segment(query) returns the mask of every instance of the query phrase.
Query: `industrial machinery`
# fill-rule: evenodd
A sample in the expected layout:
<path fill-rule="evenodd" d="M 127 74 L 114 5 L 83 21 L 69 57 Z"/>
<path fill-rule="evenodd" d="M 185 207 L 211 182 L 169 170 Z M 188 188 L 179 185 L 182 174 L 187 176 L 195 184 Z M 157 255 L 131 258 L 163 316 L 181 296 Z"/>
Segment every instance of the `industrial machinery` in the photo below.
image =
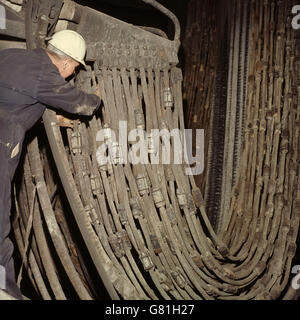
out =
<path fill-rule="evenodd" d="M 75 120 L 72 128 L 60 128 L 54 111 L 46 110 L 41 123 L 28 136 L 25 154 L 15 184 L 15 209 L 13 229 L 19 254 L 18 283 L 22 286 L 22 280 L 32 287 L 32 299 L 100 299 L 104 298 L 140 300 L 159 299 L 198 300 L 297 299 L 295 267 L 300 213 L 299 149 L 300 107 L 300 52 L 299 35 L 292 25 L 294 1 L 267 0 L 227 1 L 191 1 L 183 45 L 186 50 L 185 76 L 177 65 L 181 37 L 179 21 L 174 14 L 154 0 L 140 0 L 166 15 L 174 24 L 174 37 L 171 41 L 162 30 L 130 24 L 70 0 L 1 0 L 0 4 L 5 9 L 6 25 L 0 32 L 0 48 L 17 47 L 31 49 L 44 46 L 55 30 L 70 29 L 78 31 L 87 41 L 87 68 L 80 71 L 71 82 L 86 92 L 99 91 L 103 102 L 101 110 L 92 118 Z M 187 150 L 189 136 L 184 130 L 187 126 L 205 129 L 205 173 L 195 170 L 199 164 Z M 202 140 L 196 140 L 193 151 L 201 150 Z M 171 157 L 163 162 L 163 150 Z M 184 119 L 183 102 L 188 104 Z M 157 130 L 160 138 L 155 140 Z"/>

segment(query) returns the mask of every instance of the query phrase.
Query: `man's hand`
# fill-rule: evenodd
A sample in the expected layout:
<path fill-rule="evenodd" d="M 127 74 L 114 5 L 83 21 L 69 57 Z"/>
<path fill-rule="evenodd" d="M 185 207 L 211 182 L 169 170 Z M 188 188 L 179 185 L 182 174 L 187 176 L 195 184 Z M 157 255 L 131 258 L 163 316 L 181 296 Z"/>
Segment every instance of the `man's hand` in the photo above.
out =
<path fill-rule="evenodd" d="M 62 127 L 66 127 L 73 128 L 73 120 L 67 118 L 62 116 L 63 115 L 57 115 L 57 118 L 60 126 Z"/>
<path fill-rule="evenodd" d="M 99 86 L 98 86 L 94 89 L 93 93 L 101 98 L 101 96 Z"/>

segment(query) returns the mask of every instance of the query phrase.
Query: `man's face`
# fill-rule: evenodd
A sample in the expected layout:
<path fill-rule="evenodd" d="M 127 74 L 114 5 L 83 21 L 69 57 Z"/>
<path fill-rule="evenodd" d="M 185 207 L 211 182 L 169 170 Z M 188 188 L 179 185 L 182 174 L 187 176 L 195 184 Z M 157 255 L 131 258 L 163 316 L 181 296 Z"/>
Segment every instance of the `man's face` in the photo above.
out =
<path fill-rule="evenodd" d="M 80 66 L 78 65 L 80 64 L 76 61 L 71 59 L 66 59 L 59 62 L 57 67 L 58 67 L 59 72 L 62 77 L 66 79 L 67 78 L 74 74 L 75 72 L 76 67 Z"/>

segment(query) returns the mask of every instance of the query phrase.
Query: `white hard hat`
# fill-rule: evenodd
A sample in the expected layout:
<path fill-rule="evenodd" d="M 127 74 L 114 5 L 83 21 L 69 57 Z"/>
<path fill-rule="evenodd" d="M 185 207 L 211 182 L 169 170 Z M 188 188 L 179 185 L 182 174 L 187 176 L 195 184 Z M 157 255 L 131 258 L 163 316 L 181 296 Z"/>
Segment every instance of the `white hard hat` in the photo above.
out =
<path fill-rule="evenodd" d="M 78 33 L 72 30 L 63 30 L 55 33 L 49 41 L 49 44 L 56 48 L 80 63 L 85 66 L 86 66 L 84 59 L 86 52 L 86 44 L 84 38 Z"/>

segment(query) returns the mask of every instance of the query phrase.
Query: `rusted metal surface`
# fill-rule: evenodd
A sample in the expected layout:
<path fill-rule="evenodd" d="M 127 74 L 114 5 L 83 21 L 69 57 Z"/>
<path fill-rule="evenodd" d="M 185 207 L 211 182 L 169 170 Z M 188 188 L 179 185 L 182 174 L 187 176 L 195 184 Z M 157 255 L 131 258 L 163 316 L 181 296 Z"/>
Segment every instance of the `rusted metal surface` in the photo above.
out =
<path fill-rule="evenodd" d="M 184 82 L 185 97 L 193 108 L 188 123 L 200 124 L 206 122 L 209 130 L 205 151 L 210 150 L 206 175 L 198 188 L 194 176 L 186 176 L 186 164 L 123 163 L 122 158 L 133 146 L 128 142 L 122 150 L 120 141 L 113 145 L 115 153 L 110 164 L 99 164 L 97 151 L 101 143 L 95 139 L 102 128 L 106 142 L 111 139 L 111 128 L 118 136 L 120 120 L 127 122 L 126 133 L 136 128 L 143 129 L 148 140 L 147 158 L 156 153 L 151 134 L 152 129 L 184 129 L 182 86 L 183 80 L 181 71 L 177 66 L 178 32 L 173 41 L 91 9 L 77 6 L 72 10 L 70 27 L 82 33 L 88 42 L 88 68 L 76 77 L 74 84 L 87 92 L 99 91 L 103 102 L 103 109 L 91 119 L 76 120 L 73 128 L 60 129 L 54 113 L 49 111 L 43 116 L 50 147 L 40 134 L 27 147 L 20 189 L 16 196 L 17 215 L 14 224 L 15 237 L 22 257 L 23 275 L 25 270 L 38 296 L 44 299 L 100 299 L 103 284 L 112 299 L 212 299 L 231 300 L 296 298 L 296 293 L 289 288 L 290 273 L 297 247 L 296 242 L 300 217 L 299 144 L 299 39 L 291 26 L 290 8 L 293 1 L 232 1 L 231 9 L 226 14 L 227 27 L 223 31 L 229 33 L 217 48 L 209 37 L 218 38 L 213 30 L 207 30 L 196 44 L 201 50 L 191 58 L 193 72 L 189 69 Z M 203 1 L 203 8 L 197 3 L 197 11 L 203 9 L 202 23 L 215 24 L 215 16 L 205 16 L 205 10 L 212 12 L 217 3 Z M 212 204 L 216 206 L 216 229 L 209 219 Z M 197 24 L 186 39 L 192 39 L 201 31 Z M 219 151 L 221 165 L 216 162 L 214 151 Z M 171 140 L 172 153 L 178 152 Z M 91 273 L 91 263 L 98 276 Z M 66 194 L 70 207 L 63 201 Z M 162 138 L 158 146 L 165 147 Z M 219 65 L 213 66 L 213 61 L 219 61 Z M 201 121 L 194 121 L 195 114 Z M 222 70 L 222 62 L 228 66 Z M 92 259 L 86 257 L 87 251 Z M 74 221 L 77 229 L 74 233 Z"/>
<path fill-rule="evenodd" d="M 298 137 L 296 107 L 291 106 L 297 101 L 296 78 L 297 71 L 292 70 L 298 55 L 297 46 L 299 39 L 291 26 L 291 9 L 296 2 L 252 1 L 250 5 L 250 37 L 247 46 L 243 48 L 244 31 L 248 24 L 240 22 L 245 18 L 244 14 L 236 15 L 235 11 L 231 11 L 232 29 L 225 29 L 222 44 L 229 42 L 228 48 L 223 51 L 223 55 L 230 54 L 231 63 L 228 74 L 228 81 L 220 81 L 221 85 L 228 86 L 227 95 L 223 95 L 223 100 L 215 100 L 211 112 L 207 112 L 206 104 L 201 100 L 188 100 L 191 104 L 189 122 L 195 128 L 192 119 L 196 117 L 200 126 L 209 122 L 214 124 L 207 139 L 212 145 L 209 150 L 225 149 L 220 154 L 222 158 L 217 159 L 215 151 L 211 153 L 207 164 L 208 184 L 204 185 L 207 200 L 206 208 L 213 224 L 228 245 L 231 252 L 240 253 L 241 261 L 245 259 L 248 263 L 242 263 L 243 269 L 250 271 L 250 264 L 256 261 L 264 262 L 262 270 L 277 265 L 281 266 L 277 278 L 283 277 L 282 285 L 276 284 L 276 277 L 265 271 L 264 278 L 273 280 L 262 295 L 258 295 L 259 299 L 278 298 L 289 278 L 289 273 L 283 274 L 286 269 L 290 270 L 291 258 L 295 253 L 296 233 L 294 226 L 298 229 L 297 209 L 292 209 L 297 202 L 297 188 L 294 184 L 298 172 L 294 164 L 295 150 L 299 148 L 298 142 L 294 144 L 293 139 Z M 194 88 L 199 87 L 199 76 L 191 81 L 185 89 L 187 95 L 195 94 Z M 198 73 L 201 68 L 201 56 L 193 67 Z M 248 50 L 249 62 L 243 65 L 238 64 L 240 59 L 247 58 Z M 273 246 L 277 247 L 276 255 L 267 253 Z M 191 12 L 200 5 L 191 1 Z M 224 169 L 218 171 L 214 163 L 221 163 Z M 289 298 L 296 294 L 295 290 L 289 289 Z M 282 237 L 283 231 L 288 232 L 288 241 Z M 218 75 L 216 76 L 216 92 L 218 99 Z M 245 295 L 241 294 L 241 298 L 256 297 L 250 294 Z M 284 211 L 288 217 L 282 226 Z M 240 110 L 246 115 L 238 118 Z M 216 112 L 221 104 L 223 112 Z M 224 70 L 229 59 L 225 57 Z M 263 244 L 259 254 L 256 248 Z M 267 241 L 277 241 L 274 246 Z M 232 8 L 241 3 L 233 2 Z M 246 84 L 247 94 L 243 88 L 243 84 Z M 194 38 L 198 38 L 196 28 L 195 33 Z M 229 39 L 225 34 L 229 30 Z M 291 164 L 292 172 L 288 169 Z M 269 240 L 268 234 L 273 235 Z M 238 144 L 236 138 L 241 139 Z M 241 103 L 244 98 L 246 103 Z M 201 183 L 206 180 L 202 178 Z"/>

